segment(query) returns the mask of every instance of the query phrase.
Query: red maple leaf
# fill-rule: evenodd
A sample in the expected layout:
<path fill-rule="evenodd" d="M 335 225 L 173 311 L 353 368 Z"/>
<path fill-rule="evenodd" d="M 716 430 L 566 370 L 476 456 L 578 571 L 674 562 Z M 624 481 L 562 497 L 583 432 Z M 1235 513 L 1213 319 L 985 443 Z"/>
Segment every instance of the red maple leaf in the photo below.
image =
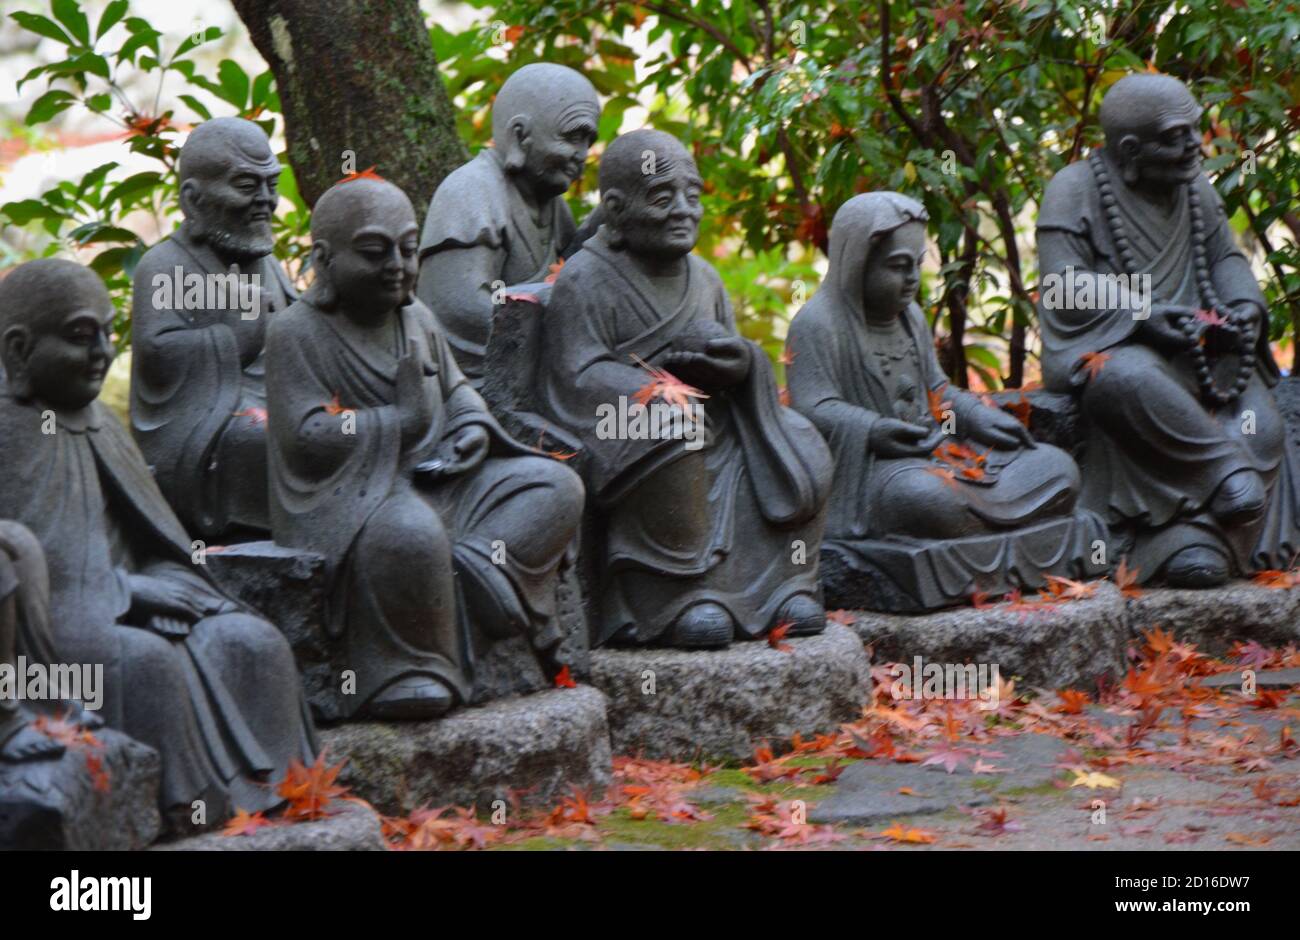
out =
<path fill-rule="evenodd" d="M 327 810 L 334 800 L 345 795 L 348 791 L 347 787 L 336 784 L 336 779 L 346 763 L 346 759 L 333 766 L 326 765 L 327 753 L 323 751 L 309 768 L 296 758 L 291 761 L 284 780 L 277 786 L 276 793 L 289 802 L 283 814 L 286 819 L 293 821 L 307 821 L 321 819 L 331 815 Z"/>
<path fill-rule="evenodd" d="M 332 416 L 336 416 L 350 410 L 340 404 L 340 398 L 339 393 L 335 393 L 330 402 L 325 405 L 325 409 L 326 413 Z"/>
<path fill-rule="evenodd" d="M 669 371 L 651 365 L 632 353 L 632 358 L 651 376 L 651 380 L 634 393 L 634 400 L 645 407 L 656 397 L 661 398 L 668 403 L 686 409 L 690 407 L 690 398 L 707 399 L 709 396 L 700 390 L 680 380 Z"/>
<path fill-rule="evenodd" d="M 274 826 L 274 822 L 266 818 L 261 811 L 250 813 L 242 809 L 237 809 L 236 814 L 226 825 L 221 835 L 228 837 L 249 836 L 262 828 Z"/>
<path fill-rule="evenodd" d="M 233 416 L 240 417 L 248 417 L 253 424 L 264 425 L 267 423 L 267 413 L 266 409 L 258 407 L 250 407 L 233 413 Z"/>
<path fill-rule="evenodd" d="M 565 264 L 565 260 L 561 258 L 554 263 L 548 266 L 549 273 L 544 279 L 544 283 L 554 283 Z"/>
<path fill-rule="evenodd" d="M 554 684 L 556 688 L 576 688 L 577 684 L 571 675 L 569 664 L 564 664 L 554 678 Z"/>
<path fill-rule="evenodd" d="M 1138 581 L 1140 574 L 1140 569 L 1136 568 L 1129 569 L 1126 557 L 1121 559 L 1113 574 L 1113 579 L 1123 596 L 1130 599 L 1140 597 L 1142 592 L 1138 585 Z"/>
<path fill-rule="evenodd" d="M 1096 378 L 1110 357 L 1110 353 L 1100 352 L 1086 352 L 1079 357 L 1088 376 L 1089 380 Z"/>
<path fill-rule="evenodd" d="M 927 390 L 927 400 L 929 413 L 936 422 L 942 424 L 948 416 L 944 413 L 952 408 L 952 400 L 943 400 L 943 395 L 949 385 L 945 383 L 938 388 Z"/>
<path fill-rule="evenodd" d="M 776 650 L 789 653 L 793 651 L 793 647 L 789 643 L 782 642 L 793 624 L 788 621 L 783 621 L 768 631 L 767 640 L 769 646 Z"/>
<path fill-rule="evenodd" d="M 382 181 L 385 179 L 376 173 L 376 166 L 372 165 L 364 170 L 349 174 L 340 179 L 338 183 L 345 183 L 363 179 L 369 179 L 378 181 Z"/>

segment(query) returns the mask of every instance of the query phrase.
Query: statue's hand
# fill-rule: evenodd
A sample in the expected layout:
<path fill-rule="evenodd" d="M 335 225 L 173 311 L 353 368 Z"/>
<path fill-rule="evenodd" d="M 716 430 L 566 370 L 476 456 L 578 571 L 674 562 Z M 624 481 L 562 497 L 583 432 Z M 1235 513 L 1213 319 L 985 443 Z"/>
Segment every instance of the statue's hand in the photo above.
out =
<path fill-rule="evenodd" d="M 1195 316 L 1196 310 L 1190 307 L 1172 304 L 1160 303 L 1153 305 L 1149 315 L 1146 319 L 1138 321 L 1137 337 L 1147 345 L 1166 350 L 1180 351 L 1196 345 L 1196 337 L 1188 335 L 1183 329 L 1181 323 L 1188 317 Z"/>
<path fill-rule="evenodd" d="M 1022 447 L 1034 447 L 1035 443 L 1027 428 L 1015 417 L 999 409 L 990 407 L 981 407 L 971 411 L 964 421 L 963 434 L 973 440 L 1001 450 L 1010 450 Z"/>
<path fill-rule="evenodd" d="M 204 591 L 179 581 L 134 573 L 129 577 L 132 619 L 144 621 L 150 628 L 164 635 L 175 635 L 174 621 L 179 621 L 183 626 L 194 622 L 209 614 L 222 612 L 231 608 L 230 602 L 216 594 Z M 160 621 L 162 629 L 155 628 L 154 620 Z"/>
<path fill-rule="evenodd" d="M 889 459 L 928 456 L 943 439 L 942 431 L 893 418 L 878 418 L 872 426 L 868 436 L 868 449 L 876 456 Z"/>
<path fill-rule="evenodd" d="M 490 440 L 487 430 L 480 424 L 472 424 L 459 429 L 451 443 L 451 454 L 444 464 L 441 474 L 450 476 L 467 472 L 479 466 L 487 456 Z"/>
<path fill-rule="evenodd" d="M 410 339 L 405 352 L 398 360 L 396 369 L 395 392 L 403 441 L 418 440 L 427 431 L 433 420 L 432 406 L 424 386 L 426 377 L 416 340 Z"/>
<path fill-rule="evenodd" d="M 665 356 L 664 367 L 685 382 L 708 391 L 732 387 L 743 381 L 750 374 L 752 350 L 743 338 L 736 336 L 725 336 L 711 339 L 705 344 L 703 352 L 677 351 Z"/>

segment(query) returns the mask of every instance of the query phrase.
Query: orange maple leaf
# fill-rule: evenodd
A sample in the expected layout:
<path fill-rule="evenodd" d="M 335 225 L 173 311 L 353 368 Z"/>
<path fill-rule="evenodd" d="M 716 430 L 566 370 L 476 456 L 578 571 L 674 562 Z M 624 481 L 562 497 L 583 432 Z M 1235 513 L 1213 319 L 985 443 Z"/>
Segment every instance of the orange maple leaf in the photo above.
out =
<path fill-rule="evenodd" d="M 668 403 L 685 409 L 689 408 L 691 398 L 707 399 L 709 396 L 700 390 L 680 380 L 669 371 L 651 365 L 632 353 L 632 358 L 651 376 L 651 380 L 634 393 L 634 400 L 645 407 L 656 397 L 661 398 Z"/>
<path fill-rule="evenodd" d="M 1086 706 L 1092 701 L 1088 693 L 1071 689 L 1057 690 L 1057 696 L 1061 699 L 1061 703 L 1055 707 L 1054 711 L 1062 714 L 1073 715 L 1081 714 Z"/>
<path fill-rule="evenodd" d="M 376 173 L 376 166 L 372 165 L 364 170 L 351 173 L 341 178 L 338 183 L 345 183 L 363 179 L 369 179 L 383 182 L 384 178 Z"/>
<path fill-rule="evenodd" d="M 1030 427 L 1032 410 L 1032 406 L 1023 389 L 1020 392 L 1019 400 L 1006 406 L 1006 410 L 1010 411 L 1026 428 Z"/>
<path fill-rule="evenodd" d="M 332 416 L 336 416 L 352 410 L 341 405 L 339 393 L 335 393 L 330 402 L 325 405 L 325 409 L 326 413 Z"/>
<path fill-rule="evenodd" d="M 236 814 L 232 819 L 228 821 L 221 835 L 227 837 L 250 836 L 261 828 L 275 826 L 274 822 L 266 818 L 261 811 L 250 813 L 242 809 L 237 809 Z"/>
<path fill-rule="evenodd" d="M 1088 380 L 1095 379 L 1111 356 L 1109 353 L 1101 352 L 1086 352 L 1079 357 L 1083 364 L 1083 367 L 1088 374 Z"/>
<path fill-rule="evenodd" d="M 1053 575 L 1045 576 L 1048 586 L 1048 596 L 1054 600 L 1079 600 L 1087 598 L 1093 595 L 1099 586 L 1099 582 L 1083 582 Z"/>
<path fill-rule="evenodd" d="M 790 644 L 782 642 L 793 624 L 788 621 L 783 621 L 772 628 L 767 635 L 767 641 L 770 647 L 783 652 L 792 652 L 793 648 Z"/>
<path fill-rule="evenodd" d="M 554 283 L 565 264 L 565 260 L 562 257 L 548 267 L 549 274 L 544 279 L 544 283 Z"/>
<path fill-rule="evenodd" d="M 937 389 L 927 390 L 927 399 L 929 412 L 936 422 L 942 424 L 946 418 L 945 412 L 951 410 L 952 400 L 943 400 L 943 395 L 949 385 L 945 383 Z"/>
<path fill-rule="evenodd" d="M 1141 596 L 1141 590 L 1138 586 L 1138 581 L 1140 574 L 1140 569 L 1136 568 L 1129 569 L 1126 557 L 1121 559 L 1114 572 L 1114 582 L 1125 598 L 1136 598 Z"/>
<path fill-rule="evenodd" d="M 1296 585 L 1296 573 L 1292 571 L 1285 571 L 1273 569 L 1267 569 L 1256 573 L 1252 579 L 1253 583 L 1266 588 L 1282 590 L 1290 589 Z"/>
<path fill-rule="evenodd" d="M 556 688 L 576 688 L 578 683 L 571 677 L 570 665 L 564 664 L 554 678 L 554 684 Z"/>
<path fill-rule="evenodd" d="M 334 799 L 344 796 L 350 788 L 336 784 L 336 779 L 346 763 L 346 759 L 331 767 L 326 764 L 327 752 L 323 751 L 309 768 L 296 758 L 291 761 L 284 780 L 277 786 L 276 793 L 289 802 L 284 812 L 284 818 L 294 821 L 307 821 L 325 818 L 331 814 L 326 811 Z"/>
<path fill-rule="evenodd" d="M 936 841 L 935 833 L 918 828 L 904 828 L 899 822 L 895 822 L 891 827 L 880 832 L 879 835 L 899 843 L 930 844 Z"/>

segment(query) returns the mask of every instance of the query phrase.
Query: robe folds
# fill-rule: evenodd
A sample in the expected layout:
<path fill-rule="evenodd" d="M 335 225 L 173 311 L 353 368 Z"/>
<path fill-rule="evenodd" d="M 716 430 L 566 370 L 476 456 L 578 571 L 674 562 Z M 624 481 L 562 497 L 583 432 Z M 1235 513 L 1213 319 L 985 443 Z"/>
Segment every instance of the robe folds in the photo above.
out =
<path fill-rule="evenodd" d="M 565 199 L 552 198 L 535 224 L 530 209 L 506 174 L 498 150 L 489 147 L 447 176 L 436 190 L 426 215 L 419 249 L 422 269 L 416 294 L 436 314 L 463 372 L 476 382 L 480 377 L 491 325 L 490 319 L 473 317 L 469 313 L 442 309 L 437 302 L 439 286 L 425 269 L 425 259 L 443 250 L 483 246 L 493 250 L 495 278 L 510 286 L 543 281 L 578 231 Z M 475 286 L 491 293 L 490 282 Z"/>
<path fill-rule="evenodd" d="M 132 368 L 130 411 L 133 434 L 162 491 L 187 530 L 200 538 L 216 538 L 234 527 L 269 530 L 266 475 L 264 344 L 266 326 L 275 311 L 284 309 L 297 294 L 277 261 L 269 256 L 243 267 L 226 268 L 208 246 L 193 239 L 185 223 L 169 239 L 148 250 L 133 277 Z M 236 300 L 228 300 L 226 308 L 172 306 L 173 291 L 182 293 L 186 276 L 224 275 L 231 272 L 260 277 L 259 315 L 245 320 Z M 169 303 L 155 305 L 155 276 L 164 275 L 169 285 L 162 293 Z M 183 281 L 172 288 L 178 267 Z"/>
<path fill-rule="evenodd" d="M 1051 390 L 1076 393 L 1088 422 L 1081 503 L 1104 516 L 1112 526 L 1134 531 L 1131 563 L 1150 579 L 1180 549 L 1199 544 L 1226 552 L 1236 573 L 1289 566 L 1300 546 L 1300 472 L 1272 391 L 1280 376 L 1267 340 L 1267 307 L 1248 262 L 1234 243 L 1222 201 L 1204 174 L 1195 181 L 1205 227 L 1206 263 L 1217 294 L 1230 307 L 1253 306 L 1265 320 L 1255 348 L 1256 367 L 1240 399 L 1222 407 L 1207 406 L 1199 392 L 1191 354 L 1158 349 L 1141 342 L 1132 309 L 1051 309 L 1039 301 L 1045 385 Z M 1037 225 L 1041 274 L 1110 275 L 1124 273 L 1089 161 L 1078 161 L 1059 172 L 1046 189 Z M 1188 188 L 1182 186 L 1168 212 L 1152 205 L 1124 185 L 1115 167 L 1110 169 L 1119 211 L 1141 274 L 1150 274 L 1151 302 L 1204 307 L 1196 284 Z M 1232 473 L 1246 469 L 1258 471 L 1269 490 L 1268 512 L 1257 523 L 1224 529 L 1207 509 L 1220 484 Z M 1215 373 L 1221 386 L 1232 383 L 1239 361 L 1235 352 L 1220 356 Z M 1085 352 L 1107 355 L 1095 377 L 1082 368 Z"/>
<path fill-rule="evenodd" d="M 604 227 L 562 268 L 546 308 L 539 378 L 543 408 L 555 422 L 582 442 L 582 470 L 590 498 L 606 517 L 600 642 L 633 629 L 641 642 L 657 639 L 689 605 L 710 600 L 729 610 L 743 635 L 762 634 L 783 603 L 799 593 L 818 597 L 817 560 L 831 475 L 830 454 L 808 420 L 780 405 L 770 361 L 751 343 L 752 366 L 746 380 L 701 402 L 706 429 L 702 448 L 692 449 L 674 436 L 642 437 L 601 435 L 598 409 L 632 401 L 651 376 L 632 357 L 656 366 L 701 322 L 735 336 L 732 308 L 717 273 L 702 259 L 689 255 L 684 294 L 674 310 L 657 309 L 652 289 L 607 238 Z"/>
<path fill-rule="evenodd" d="M 975 590 L 1008 590 L 1020 585 L 1039 586 L 1045 573 L 1075 577 L 1105 570 L 1089 561 L 1094 541 L 1108 537 L 1103 522 L 1091 513 L 1074 511 L 1080 472 L 1068 454 L 1049 445 L 998 451 L 964 437 L 963 431 L 977 410 L 988 407 L 972 394 L 950 386 L 939 365 L 923 312 L 912 302 L 895 328 L 908 350 L 890 370 L 905 373 L 891 380 L 876 357 L 864 307 L 863 280 L 871 248 L 889 221 L 879 216 L 879 202 L 849 202 L 837 213 L 830 234 L 830 265 L 823 286 L 793 319 L 786 343 L 793 358 L 787 370 L 792 405 L 812 421 L 828 442 L 836 463 L 825 545 L 853 567 L 881 569 L 923 608 L 958 602 Z M 946 467 L 933 458 L 884 458 L 872 452 L 869 435 L 877 420 L 891 418 L 937 427 L 929 412 L 927 392 L 940 392 L 955 416 L 955 441 L 984 456 L 979 479 L 941 476 Z"/>
<path fill-rule="evenodd" d="M 561 638 L 555 612 L 555 577 L 581 520 L 582 486 L 574 472 L 508 437 L 462 374 L 432 313 L 418 300 L 400 308 L 397 349 L 415 341 L 426 377 L 423 388 L 434 418 L 420 441 L 403 445 L 396 396 L 397 355 L 353 332 L 342 312 L 324 312 L 304 298 L 278 317 L 267 337 L 273 535 L 278 543 L 323 553 L 333 586 L 328 602 L 330 631 L 343 639 L 358 682 L 349 716 L 394 681 L 413 675 L 441 680 L 461 702 L 470 698 L 477 641 L 523 634 L 539 652 L 552 650 Z M 433 458 L 450 460 L 450 445 L 457 433 L 476 424 L 490 437 L 488 456 L 477 468 L 429 482 L 415 480 L 414 467 Z"/>
<path fill-rule="evenodd" d="M 161 806 L 189 818 L 192 800 L 205 800 L 209 822 L 221 819 L 233 809 L 268 809 L 281 801 L 271 785 L 284 777 L 290 760 L 312 761 L 316 752 L 315 736 L 291 650 L 276 628 L 223 593 L 191 555 L 191 541 L 155 483 L 139 451 L 116 417 L 99 403 L 51 417 L 39 403 L 17 401 L 5 389 L 0 392 L 0 431 L 4 436 L 4 486 L 0 486 L 0 516 L 25 524 L 42 545 L 52 587 L 49 604 L 53 652 L 59 662 L 100 665 L 104 668 L 103 720 L 109 725 L 159 750 L 162 760 Z M 210 598 L 216 610 L 192 624 L 188 636 L 164 639 L 133 617 L 129 578 L 133 573 L 178 582 Z"/>

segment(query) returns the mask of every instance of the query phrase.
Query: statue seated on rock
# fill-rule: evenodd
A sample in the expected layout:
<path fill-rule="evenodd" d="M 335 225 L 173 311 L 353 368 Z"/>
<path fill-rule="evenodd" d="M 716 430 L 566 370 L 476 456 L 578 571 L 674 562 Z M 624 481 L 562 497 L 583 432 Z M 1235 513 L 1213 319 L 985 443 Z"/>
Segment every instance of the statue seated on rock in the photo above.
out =
<path fill-rule="evenodd" d="M 1235 245 L 1221 199 L 1201 169 L 1201 109 L 1183 83 L 1166 75 L 1141 74 L 1124 77 L 1107 90 L 1099 112 L 1106 145 L 1060 171 L 1047 186 L 1037 224 L 1044 383 L 1049 390 L 1076 394 L 1089 429 L 1084 452 L 1081 504 L 1104 516 L 1140 579 L 1191 588 L 1216 586 L 1230 577 L 1268 568 L 1289 568 L 1300 546 L 1300 479 L 1271 388 L 1280 378 L 1268 342 L 1268 310 L 1247 260 Z"/>
<path fill-rule="evenodd" d="M 223 593 L 212 581 L 124 426 L 96 399 L 114 352 L 108 333 L 115 310 L 100 278 L 88 268 L 58 258 L 22 264 L 0 282 L 0 352 L 7 377 L 0 389 L 0 432 L 5 442 L 5 474 L 0 484 L 0 517 L 24 523 L 37 537 L 49 565 L 52 651 L 59 662 L 103 664 L 102 716 L 106 724 L 159 751 L 162 762 L 161 809 L 173 826 L 187 826 L 201 800 L 208 825 L 217 823 L 234 809 L 265 810 L 281 802 L 274 789 L 293 759 L 312 762 L 317 747 L 291 650 L 276 628 Z"/>
<path fill-rule="evenodd" d="M 917 201 L 896 193 L 878 192 L 852 197 L 835 215 L 829 237 L 830 264 L 823 286 L 795 317 L 789 330 L 787 375 L 792 405 L 811 420 L 828 442 L 835 459 L 835 473 L 824 547 L 839 567 L 827 584 L 827 600 L 896 611 L 917 611 L 966 602 L 976 591 L 999 595 L 1020 587 L 1040 587 L 1047 575 L 1075 577 L 1104 573 L 1106 528 L 1095 515 L 1075 509 L 1081 479 L 1073 458 L 1055 446 L 1036 444 L 1017 418 L 948 383 L 936 357 L 930 330 L 916 299 L 925 247 L 927 212 Z"/>
<path fill-rule="evenodd" d="M 692 254 L 701 217 L 701 179 L 690 153 L 671 135 L 648 129 L 625 134 L 611 143 L 599 167 L 603 225 L 561 269 L 543 315 L 538 361 L 538 407 L 560 432 L 581 445 L 576 459 L 598 524 L 599 544 L 587 544 L 598 573 L 589 588 L 599 607 L 594 643 L 655 643 L 687 648 L 727 646 L 733 639 L 756 639 L 778 626 L 795 636 L 820 632 L 825 623 L 817 577 L 819 547 L 831 474 L 830 454 L 809 421 L 781 406 L 771 364 L 760 348 L 737 333 L 731 306 L 719 276 L 709 264 Z"/>
<path fill-rule="evenodd" d="M 596 213 L 578 230 L 563 194 L 581 176 L 590 146 L 595 141 L 600 112 L 598 93 L 583 75 L 564 66 L 535 62 L 518 69 L 503 84 L 494 100 L 492 112 L 493 145 L 445 177 L 433 196 L 422 231 L 417 295 L 436 315 L 462 371 L 477 388 L 483 379 L 483 361 L 494 309 L 501 301 L 501 291 L 511 286 L 543 281 L 558 262 L 575 252 L 597 221 Z"/>
<path fill-rule="evenodd" d="M 514 441 L 503 431 L 460 370 L 436 318 L 413 294 L 417 271 L 417 226 L 413 208 L 402 190 L 381 179 L 363 177 L 341 181 L 320 197 L 312 217 L 312 250 L 316 279 L 307 293 L 272 323 L 267 342 L 273 536 L 278 544 L 323 553 L 333 586 L 329 600 L 332 636 L 341 638 L 356 683 L 341 718 L 430 719 L 474 698 L 478 660 L 502 639 L 525 638 L 525 652 L 553 673 L 562 636 L 555 612 L 557 575 L 580 521 L 584 494 L 578 477 L 560 463 Z"/>
<path fill-rule="evenodd" d="M 263 346 L 269 317 L 297 296 L 273 252 L 274 242 L 271 226 L 281 168 L 261 127 L 249 121 L 231 116 L 199 124 L 184 143 L 179 162 L 180 202 L 185 219 L 173 235 L 146 251 L 133 276 L 131 428 L 162 492 L 190 533 L 208 540 L 262 539 L 269 530 L 266 457 L 266 413 Z"/>

